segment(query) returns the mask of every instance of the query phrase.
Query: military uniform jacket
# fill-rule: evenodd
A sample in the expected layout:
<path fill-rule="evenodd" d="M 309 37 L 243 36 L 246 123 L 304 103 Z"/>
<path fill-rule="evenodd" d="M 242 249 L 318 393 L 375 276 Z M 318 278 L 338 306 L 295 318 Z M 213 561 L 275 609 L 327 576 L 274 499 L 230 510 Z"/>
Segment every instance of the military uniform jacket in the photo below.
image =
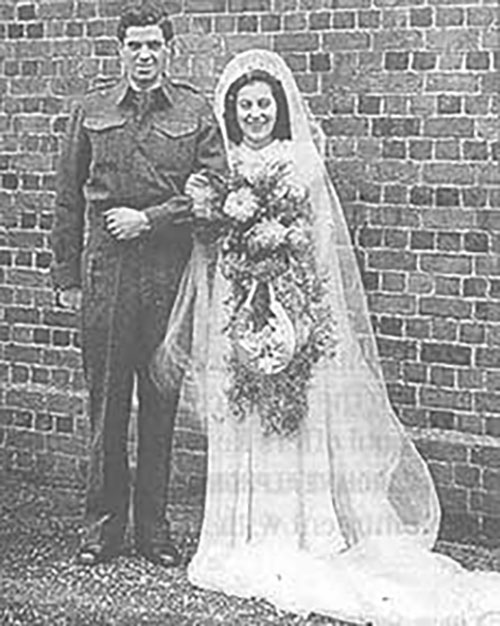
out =
<path fill-rule="evenodd" d="M 189 174 L 205 169 L 221 173 L 225 172 L 226 164 L 221 134 L 208 102 L 189 84 L 170 80 L 165 76 L 161 85 L 148 95 L 146 106 L 124 79 L 113 86 L 91 92 L 73 107 L 59 167 L 58 189 L 52 238 L 54 257 L 52 275 L 56 288 L 64 289 L 86 285 L 83 274 L 92 270 L 92 261 L 105 267 L 122 255 L 133 254 L 145 268 L 168 282 L 170 272 L 174 272 L 179 257 L 185 257 L 190 244 L 189 220 L 192 201 L 182 193 Z M 152 228 L 136 240 L 119 242 L 107 232 L 104 211 L 117 207 L 129 207 L 144 211 Z M 82 252 L 87 259 L 82 263 Z"/>

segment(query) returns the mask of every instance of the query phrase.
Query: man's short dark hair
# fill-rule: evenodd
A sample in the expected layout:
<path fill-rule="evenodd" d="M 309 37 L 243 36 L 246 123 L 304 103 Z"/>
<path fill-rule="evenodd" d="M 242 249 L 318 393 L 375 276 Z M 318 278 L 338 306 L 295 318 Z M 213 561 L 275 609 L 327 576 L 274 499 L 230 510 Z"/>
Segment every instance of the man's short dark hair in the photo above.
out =
<path fill-rule="evenodd" d="M 137 27 L 156 25 L 161 27 L 166 44 L 172 39 L 174 34 L 173 27 L 168 11 L 163 7 L 161 3 L 155 0 L 140 0 L 127 5 L 121 13 L 116 35 L 122 44 L 125 38 L 127 29 L 132 26 Z"/>
<path fill-rule="evenodd" d="M 277 118 L 272 133 L 273 139 L 291 139 L 291 130 L 289 110 L 287 99 L 282 85 L 280 81 L 264 70 L 254 70 L 241 76 L 231 84 L 226 93 L 224 104 L 224 111 L 223 115 L 226 128 L 227 135 L 230 141 L 237 145 L 240 144 L 243 138 L 242 132 L 237 120 L 236 104 L 239 91 L 247 85 L 257 82 L 263 82 L 269 85 L 277 105 Z"/>

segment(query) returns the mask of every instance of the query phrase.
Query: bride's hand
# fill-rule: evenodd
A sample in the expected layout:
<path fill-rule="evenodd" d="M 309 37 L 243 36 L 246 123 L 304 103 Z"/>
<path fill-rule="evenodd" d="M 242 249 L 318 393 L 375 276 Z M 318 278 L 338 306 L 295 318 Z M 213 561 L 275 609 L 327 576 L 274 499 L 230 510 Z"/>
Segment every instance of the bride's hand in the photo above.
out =
<path fill-rule="evenodd" d="M 207 175 L 201 172 L 190 174 L 185 186 L 185 194 L 192 198 L 193 202 L 193 212 L 196 218 L 209 219 L 211 212 L 211 202 L 213 191 L 210 181 Z"/>
<path fill-rule="evenodd" d="M 291 161 L 284 161 L 278 158 L 269 162 L 268 169 L 269 173 L 272 174 L 279 172 L 281 181 L 286 184 L 290 184 L 294 182 L 295 178 L 295 171 L 293 165 Z"/>

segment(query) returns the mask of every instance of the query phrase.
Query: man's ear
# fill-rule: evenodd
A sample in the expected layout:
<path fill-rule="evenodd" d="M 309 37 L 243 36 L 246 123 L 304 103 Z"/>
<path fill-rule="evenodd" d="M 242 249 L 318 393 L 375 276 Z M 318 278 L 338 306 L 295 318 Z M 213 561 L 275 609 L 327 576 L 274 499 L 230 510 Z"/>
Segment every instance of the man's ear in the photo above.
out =
<path fill-rule="evenodd" d="M 119 39 L 117 39 L 118 45 L 118 52 L 121 59 L 123 59 L 124 52 L 125 48 L 124 42 Z"/>

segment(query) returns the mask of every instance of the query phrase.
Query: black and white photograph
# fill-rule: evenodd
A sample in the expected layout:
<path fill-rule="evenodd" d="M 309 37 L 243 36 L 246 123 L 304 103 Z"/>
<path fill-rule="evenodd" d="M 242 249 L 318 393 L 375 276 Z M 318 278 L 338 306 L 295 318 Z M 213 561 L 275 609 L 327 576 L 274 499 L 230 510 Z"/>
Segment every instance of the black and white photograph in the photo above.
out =
<path fill-rule="evenodd" d="M 497 0 L 0 0 L 0 626 L 500 626 L 500 12 Z"/>

